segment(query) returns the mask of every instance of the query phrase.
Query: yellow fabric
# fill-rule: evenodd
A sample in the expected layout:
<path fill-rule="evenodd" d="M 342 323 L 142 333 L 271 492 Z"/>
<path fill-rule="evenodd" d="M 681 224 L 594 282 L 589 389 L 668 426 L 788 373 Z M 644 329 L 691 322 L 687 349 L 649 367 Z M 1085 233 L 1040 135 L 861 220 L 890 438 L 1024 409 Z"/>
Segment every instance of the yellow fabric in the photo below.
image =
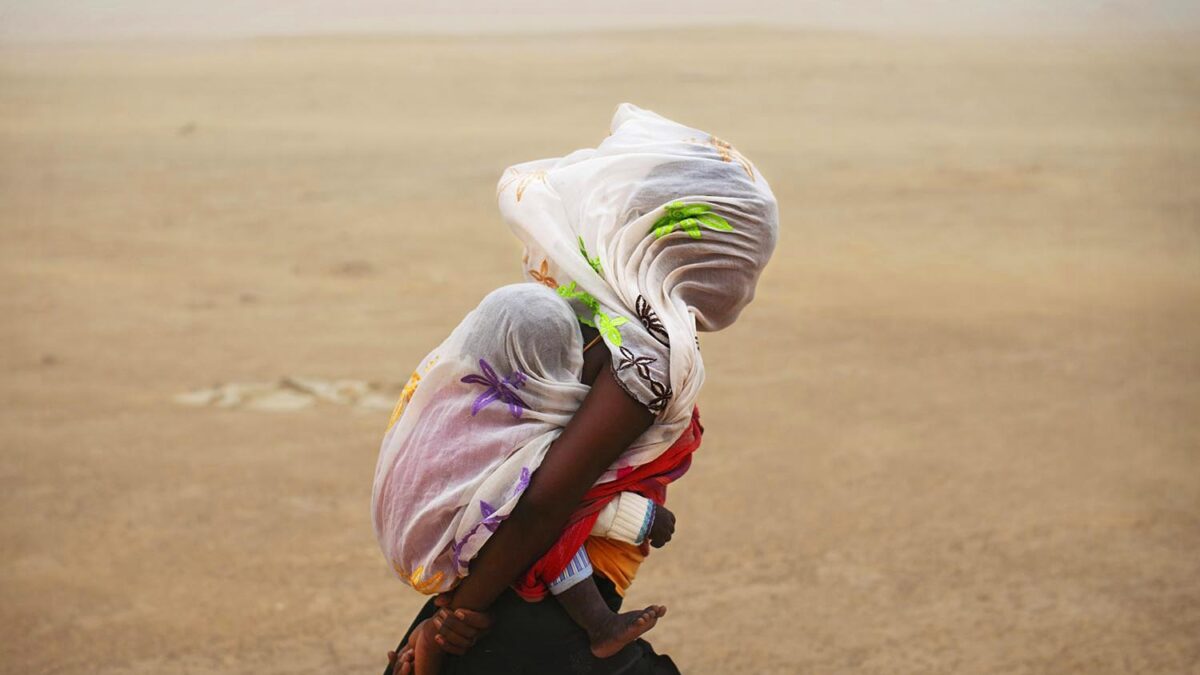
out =
<path fill-rule="evenodd" d="M 623 597 L 627 588 L 631 585 L 645 556 L 640 546 L 593 536 L 586 539 L 585 548 L 595 572 L 601 574 L 613 582 L 618 593 Z"/>

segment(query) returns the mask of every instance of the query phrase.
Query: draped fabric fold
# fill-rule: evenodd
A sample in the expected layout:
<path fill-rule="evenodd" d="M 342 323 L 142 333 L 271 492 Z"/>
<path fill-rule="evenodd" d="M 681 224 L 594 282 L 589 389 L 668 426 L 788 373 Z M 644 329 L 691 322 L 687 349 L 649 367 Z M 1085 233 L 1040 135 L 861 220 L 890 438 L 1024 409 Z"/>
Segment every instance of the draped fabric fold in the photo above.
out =
<path fill-rule="evenodd" d="M 470 562 L 517 502 L 551 446 L 590 390 L 582 382 L 581 322 L 596 327 L 611 354 L 612 373 L 629 394 L 655 413 L 655 422 L 602 475 L 568 528 L 569 534 L 623 486 L 655 493 L 654 482 L 686 471 L 687 461 L 671 451 L 676 442 L 699 427 L 693 413 L 704 375 L 697 331 L 718 330 L 732 323 L 753 297 L 756 282 L 772 253 L 777 235 L 777 207 L 769 186 L 752 163 L 723 140 L 627 103 L 619 105 L 608 136 L 597 147 L 510 167 L 502 174 L 497 190 L 501 215 L 525 245 L 525 283 L 503 287 L 488 295 L 416 368 L 395 409 L 381 448 L 372 494 L 372 517 L 379 544 L 398 575 L 419 591 L 431 594 L 451 589 L 468 571 Z M 538 567 L 540 580 L 555 564 L 544 558 Z M 537 582 L 521 582 L 527 594 L 538 595 Z M 653 481 L 640 481 L 646 467 L 654 467 Z M 675 466 L 655 461 L 664 457 L 676 457 Z"/>

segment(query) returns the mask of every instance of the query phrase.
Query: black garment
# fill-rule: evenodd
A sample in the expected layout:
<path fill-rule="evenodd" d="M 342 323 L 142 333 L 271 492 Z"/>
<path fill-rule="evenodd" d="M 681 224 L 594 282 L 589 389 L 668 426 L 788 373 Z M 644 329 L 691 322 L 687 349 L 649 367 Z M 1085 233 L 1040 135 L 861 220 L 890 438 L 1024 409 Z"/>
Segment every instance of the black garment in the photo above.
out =
<path fill-rule="evenodd" d="M 584 630 L 575 624 L 558 602 L 549 597 L 540 602 L 525 602 L 509 588 L 489 610 L 494 620 L 492 629 L 463 657 L 447 656 L 440 675 L 681 675 L 669 656 L 656 654 L 649 644 L 640 638 L 609 659 L 598 659 L 591 653 L 589 640 Z M 613 611 L 618 611 L 622 600 L 609 580 L 598 574 L 593 576 L 602 596 Z M 414 627 L 437 612 L 432 597 L 418 615 L 399 645 L 403 647 Z M 389 665 L 383 675 L 392 675 Z"/>

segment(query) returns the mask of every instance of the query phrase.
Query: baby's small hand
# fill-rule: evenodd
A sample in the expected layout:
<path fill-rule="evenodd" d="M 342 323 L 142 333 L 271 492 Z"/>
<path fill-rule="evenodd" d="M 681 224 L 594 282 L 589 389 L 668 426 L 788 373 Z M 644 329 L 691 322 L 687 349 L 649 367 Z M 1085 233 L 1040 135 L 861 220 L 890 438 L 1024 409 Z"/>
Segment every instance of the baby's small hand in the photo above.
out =
<path fill-rule="evenodd" d="M 647 536 L 652 547 L 660 548 L 670 541 L 673 535 L 675 528 L 675 515 L 668 509 L 665 506 L 655 503 L 655 512 L 650 530 Z"/>
<path fill-rule="evenodd" d="M 388 652 L 389 668 L 392 675 L 435 675 L 439 672 L 443 658 L 443 652 L 435 642 L 436 629 L 428 618 L 417 626 L 399 652 Z"/>

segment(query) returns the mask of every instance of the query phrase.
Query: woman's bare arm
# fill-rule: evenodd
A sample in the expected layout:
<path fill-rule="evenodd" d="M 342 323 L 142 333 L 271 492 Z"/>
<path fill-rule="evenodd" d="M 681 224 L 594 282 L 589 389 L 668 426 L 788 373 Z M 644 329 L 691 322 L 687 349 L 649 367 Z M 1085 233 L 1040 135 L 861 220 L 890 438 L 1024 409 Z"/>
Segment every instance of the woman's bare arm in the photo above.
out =
<path fill-rule="evenodd" d="M 455 591 L 450 607 L 485 611 L 503 591 L 551 547 L 588 490 L 600 476 L 653 422 L 654 416 L 618 384 L 610 368 L 604 366 L 597 375 L 591 390 L 561 435 L 553 444 L 508 518 L 504 520 L 470 564 L 470 573 Z"/>

